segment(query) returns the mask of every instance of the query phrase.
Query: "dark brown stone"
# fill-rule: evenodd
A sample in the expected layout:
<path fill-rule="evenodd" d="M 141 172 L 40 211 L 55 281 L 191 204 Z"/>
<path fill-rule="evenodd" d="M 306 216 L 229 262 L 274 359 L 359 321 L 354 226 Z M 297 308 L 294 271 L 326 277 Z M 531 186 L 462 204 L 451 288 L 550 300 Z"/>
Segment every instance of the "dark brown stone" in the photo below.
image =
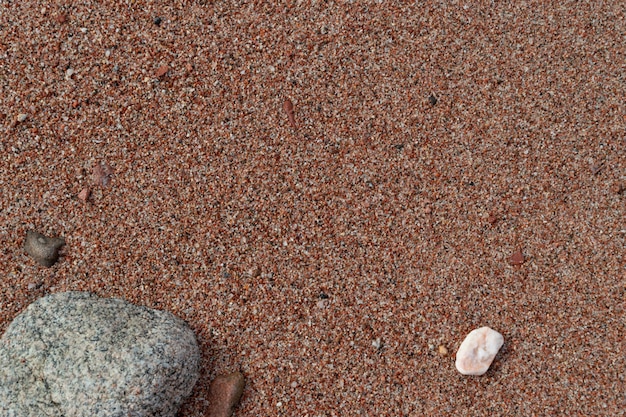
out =
<path fill-rule="evenodd" d="M 210 406 L 209 417 L 230 417 L 235 407 L 237 406 L 242 395 L 245 383 L 244 376 L 239 372 L 234 372 L 229 374 L 217 376 L 213 381 L 210 388 Z"/>

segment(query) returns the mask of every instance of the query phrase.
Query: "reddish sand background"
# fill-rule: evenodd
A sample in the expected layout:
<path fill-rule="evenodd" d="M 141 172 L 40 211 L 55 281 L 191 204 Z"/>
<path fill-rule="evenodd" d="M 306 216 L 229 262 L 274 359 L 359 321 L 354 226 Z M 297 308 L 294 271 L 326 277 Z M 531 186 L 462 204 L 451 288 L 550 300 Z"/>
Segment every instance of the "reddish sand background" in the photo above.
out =
<path fill-rule="evenodd" d="M 202 416 L 208 411 L 208 383 L 217 374 L 241 369 L 248 381 L 237 416 L 622 415 L 626 409 L 625 214 L 626 160 L 626 19 L 624 2 L 517 2 L 513 5 L 437 2 L 400 6 L 395 2 L 342 2 L 306 1 L 239 3 L 228 1 L 164 2 L 159 1 L 69 2 L 2 1 L 0 7 L 0 334 L 20 310 L 47 293 L 79 289 L 173 312 L 188 321 L 197 334 L 204 355 L 202 377 L 180 417 Z M 466 333 L 485 324 L 503 333 L 506 342 L 487 375 L 465 378 L 454 368 L 454 355 Z M 62 259 L 51 269 L 39 267 L 21 249 L 28 229 L 67 238 Z M 93 186 L 92 171 L 101 162 L 115 170 L 107 187 Z M 283 107 L 285 99 L 292 100 L 297 128 L 292 128 Z M 510 257 L 520 249 L 525 263 L 514 267 Z M 86 204 L 77 197 L 85 186 L 93 190 Z"/>

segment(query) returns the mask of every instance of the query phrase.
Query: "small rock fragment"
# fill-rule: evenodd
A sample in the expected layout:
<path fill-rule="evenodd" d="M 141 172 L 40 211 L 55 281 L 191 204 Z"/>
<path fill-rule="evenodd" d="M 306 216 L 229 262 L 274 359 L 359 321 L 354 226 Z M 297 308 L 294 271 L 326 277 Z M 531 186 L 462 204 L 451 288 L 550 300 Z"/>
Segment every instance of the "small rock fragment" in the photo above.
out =
<path fill-rule="evenodd" d="M 295 121 L 294 110 L 294 106 L 291 100 L 287 99 L 286 99 L 283 104 L 283 109 L 287 115 L 290 124 L 294 130 L 297 126 Z"/>
<path fill-rule="evenodd" d="M 109 165 L 105 163 L 98 163 L 93 167 L 92 178 L 94 183 L 101 186 L 106 187 L 110 183 L 111 177 L 113 173 L 113 169 Z"/>
<path fill-rule="evenodd" d="M 25 121 L 26 121 L 27 117 L 28 117 L 27 114 L 23 113 L 19 113 L 21 114 L 18 114 L 17 119 L 16 117 L 17 122 L 21 123 Z"/>
<path fill-rule="evenodd" d="M 29 291 L 40 289 L 43 284 L 43 281 L 38 281 L 40 280 L 33 282 L 29 283 L 27 287 Z"/>
<path fill-rule="evenodd" d="M 525 260 L 524 256 L 520 249 L 518 250 L 512 254 L 510 258 L 510 263 L 514 266 L 519 266 L 523 264 Z"/>
<path fill-rule="evenodd" d="M 260 276 L 261 274 L 261 269 L 257 266 L 255 266 L 248 271 L 248 275 L 252 278 L 256 278 Z"/>
<path fill-rule="evenodd" d="M 372 346 L 376 349 L 378 350 L 382 349 L 383 345 L 382 339 L 379 337 L 372 342 Z"/>
<path fill-rule="evenodd" d="M 433 106 L 437 104 L 438 100 L 433 94 L 431 94 L 428 99 L 430 104 L 433 105 Z"/>
<path fill-rule="evenodd" d="M 457 351 L 455 364 L 458 371 L 464 375 L 483 375 L 489 368 L 493 360 L 504 343 L 504 338 L 500 333 L 488 327 L 483 327 L 469 332 Z"/>
<path fill-rule="evenodd" d="M 166 65 L 162 65 L 156 70 L 155 74 L 157 78 L 161 78 L 162 77 L 169 71 L 169 67 Z"/>
<path fill-rule="evenodd" d="M 444 356 L 444 357 L 448 355 L 448 350 L 444 345 L 440 345 L 438 348 L 438 352 L 440 356 Z"/>
<path fill-rule="evenodd" d="M 212 383 L 210 389 L 210 404 L 209 417 L 230 417 L 238 403 L 242 395 L 245 383 L 244 376 L 239 372 L 234 372 L 229 374 L 217 376 Z"/>
<path fill-rule="evenodd" d="M 155 17 L 153 20 L 154 25 L 159 26 L 162 22 L 162 18 L 160 17 Z"/>
<path fill-rule="evenodd" d="M 88 188 L 84 188 L 79 192 L 78 197 L 79 199 L 84 202 L 87 202 L 90 196 L 91 192 L 92 191 Z"/>
<path fill-rule="evenodd" d="M 63 14 L 64 13 L 59 13 L 56 17 L 56 21 L 61 24 L 65 23 L 67 20 L 67 15 Z"/>
<path fill-rule="evenodd" d="M 47 267 L 51 266 L 57 261 L 59 249 L 65 244 L 65 240 L 62 238 L 50 238 L 34 231 L 28 231 L 27 234 L 24 245 L 25 251 L 40 264 Z"/>

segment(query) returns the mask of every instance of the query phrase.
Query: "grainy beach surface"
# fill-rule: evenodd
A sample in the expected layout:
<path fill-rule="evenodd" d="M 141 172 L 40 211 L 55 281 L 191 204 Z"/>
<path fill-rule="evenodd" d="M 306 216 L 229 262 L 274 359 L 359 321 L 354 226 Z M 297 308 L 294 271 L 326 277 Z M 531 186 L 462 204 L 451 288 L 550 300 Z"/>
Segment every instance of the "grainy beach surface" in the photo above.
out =
<path fill-rule="evenodd" d="M 626 405 L 626 133 L 626 5 L 623 1 L 485 2 L 339 2 L 131 1 L 1 1 L 0 13 L 0 334 L 20 311 L 44 294 L 70 290 L 89 291 L 172 312 L 187 321 L 196 333 L 204 356 L 201 379 L 179 416 L 207 416 L 210 381 L 217 375 L 241 370 L 247 382 L 236 416 L 472 416 L 623 415 Z M 486 325 L 503 334 L 505 343 L 488 372 L 480 377 L 463 376 L 454 367 L 454 355 L 467 332 Z M 41 266 L 22 249 L 28 230 L 66 239 L 59 261 L 49 269 Z"/>

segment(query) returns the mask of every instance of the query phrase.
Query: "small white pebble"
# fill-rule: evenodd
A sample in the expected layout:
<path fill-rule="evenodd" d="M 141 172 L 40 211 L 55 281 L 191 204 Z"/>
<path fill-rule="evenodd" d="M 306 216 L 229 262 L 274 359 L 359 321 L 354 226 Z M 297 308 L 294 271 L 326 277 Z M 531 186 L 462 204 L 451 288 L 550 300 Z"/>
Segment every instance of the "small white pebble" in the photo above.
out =
<path fill-rule="evenodd" d="M 482 327 L 471 331 L 466 337 L 457 351 L 455 364 L 458 371 L 464 375 L 482 375 L 487 371 L 498 352 L 504 343 L 504 338 L 500 333 L 488 327 Z"/>
<path fill-rule="evenodd" d="M 27 114 L 23 113 L 22 113 L 17 116 L 17 121 L 21 123 L 22 122 L 24 122 L 27 118 L 28 117 Z"/>

